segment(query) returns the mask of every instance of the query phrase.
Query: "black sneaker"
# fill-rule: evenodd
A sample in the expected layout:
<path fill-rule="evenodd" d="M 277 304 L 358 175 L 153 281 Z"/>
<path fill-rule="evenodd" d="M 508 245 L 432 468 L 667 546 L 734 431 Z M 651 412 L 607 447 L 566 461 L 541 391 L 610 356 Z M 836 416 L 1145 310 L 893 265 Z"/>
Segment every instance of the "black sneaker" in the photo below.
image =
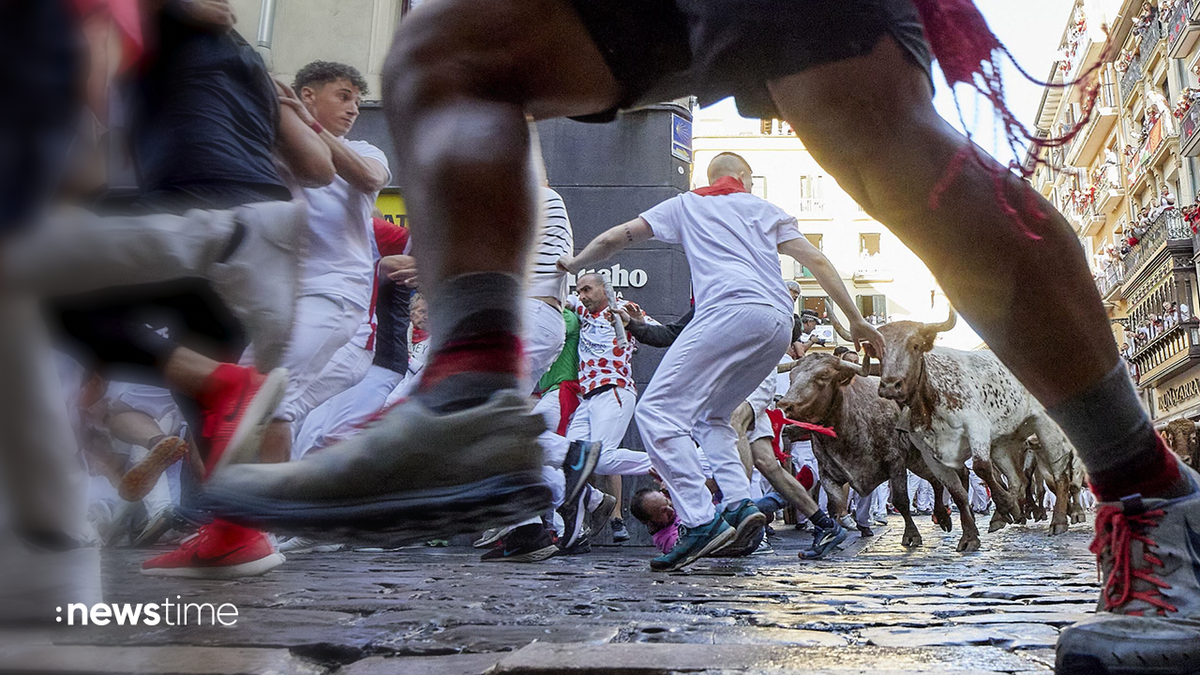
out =
<path fill-rule="evenodd" d="M 562 468 L 565 478 L 565 493 L 564 504 L 573 503 L 581 492 L 594 471 L 600 455 L 601 445 L 595 442 L 585 441 L 571 441 Z"/>
<path fill-rule="evenodd" d="M 611 520 L 612 535 L 613 541 L 619 543 L 627 541 L 631 539 L 631 536 L 621 518 L 618 517 Z"/>
<path fill-rule="evenodd" d="M 591 531 L 588 521 L 588 512 L 586 506 L 590 496 L 592 488 L 585 485 L 585 489 L 578 491 L 576 498 L 565 502 L 559 507 L 558 512 L 563 520 L 563 531 L 561 539 L 561 543 L 564 549 L 570 549 L 578 542 L 585 539 Z"/>
<path fill-rule="evenodd" d="M 481 561 L 514 562 L 537 562 L 548 559 L 558 553 L 559 549 L 549 529 L 541 523 L 533 523 L 516 528 L 493 548 L 481 556 Z"/>
<path fill-rule="evenodd" d="M 811 549 L 799 552 L 800 559 L 813 560 L 822 558 L 831 550 L 846 539 L 848 535 L 847 531 L 835 520 L 833 527 L 828 529 L 816 528 L 813 537 Z"/>
<path fill-rule="evenodd" d="M 590 540 L 586 535 L 578 539 L 576 543 L 569 547 L 561 549 L 560 555 L 570 556 L 579 555 L 590 553 L 592 549 Z"/>

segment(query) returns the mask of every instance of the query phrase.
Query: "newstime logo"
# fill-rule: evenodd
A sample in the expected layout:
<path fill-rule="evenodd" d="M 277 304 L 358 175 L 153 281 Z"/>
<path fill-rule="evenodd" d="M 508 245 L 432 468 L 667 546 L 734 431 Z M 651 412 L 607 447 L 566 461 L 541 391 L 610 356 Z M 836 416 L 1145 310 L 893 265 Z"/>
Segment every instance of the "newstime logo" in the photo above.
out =
<path fill-rule="evenodd" d="M 206 626 L 234 626 L 238 619 L 238 608 L 232 604 L 194 603 L 183 602 L 178 595 L 175 602 L 167 598 L 161 603 L 101 603 L 90 605 L 79 603 L 68 604 L 66 608 L 66 625 L 71 626 L 104 626 L 112 624 L 123 626 Z M 56 621 L 62 624 L 64 608 L 60 606 L 56 608 L 58 615 Z"/>

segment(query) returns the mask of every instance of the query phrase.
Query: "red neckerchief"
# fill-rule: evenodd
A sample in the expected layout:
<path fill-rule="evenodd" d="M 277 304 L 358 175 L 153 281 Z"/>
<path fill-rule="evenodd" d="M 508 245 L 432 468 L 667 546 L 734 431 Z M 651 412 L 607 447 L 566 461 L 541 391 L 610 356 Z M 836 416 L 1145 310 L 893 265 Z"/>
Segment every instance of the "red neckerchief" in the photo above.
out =
<path fill-rule="evenodd" d="M 818 425 L 792 420 L 786 417 L 782 411 L 776 408 L 769 408 L 766 412 L 771 423 L 773 434 L 772 442 L 774 454 L 781 463 L 786 463 L 791 456 L 783 451 L 781 440 L 781 431 L 785 425 L 794 425 L 812 432 L 833 438 L 837 438 L 836 432 L 830 428 Z"/>
<path fill-rule="evenodd" d="M 692 192 L 700 196 L 715 196 L 749 192 L 740 180 L 731 176 L 726 176 L 719 179 L 710 186 L 698 188 Z"/>
<path fill-rule="evenodd" d="M 424 341 L 428 338 L 428 332 L 424 330 L 414 327 L 412 334 L 412 342 L 414 345 L 420 343 Z"/>

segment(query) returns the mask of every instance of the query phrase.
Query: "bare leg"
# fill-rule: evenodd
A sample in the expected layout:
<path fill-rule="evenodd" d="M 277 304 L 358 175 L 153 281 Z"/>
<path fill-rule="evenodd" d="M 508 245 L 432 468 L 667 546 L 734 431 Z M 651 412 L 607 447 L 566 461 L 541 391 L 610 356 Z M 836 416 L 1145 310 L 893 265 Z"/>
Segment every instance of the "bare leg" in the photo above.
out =
<path fill-rule="evenodd" d="M 623 477 L 618 475 L 605 476 L 607 489 L 605 491 L 616 499 L 616 506 L 610 518 L 613 519 L 621 518 L 622 510 L 621 512 L 622 499 Z"/>
<path fill-rule="evenodd" d="M 136 410 L 126 409 L 111 415 L 108 424 L 109 430 L 113 437 L 128 444 L 140 446 L 148 449 L 152 447 L 154 439 L 163 435 L 162 430 L 154 419 L 145 413 Z"/>
<path fill-rule="evenodd" d="M 812 497 L 794 477 L 782 468 L 775 456 L 769 439 L 760 439 L 747 445 L 752 455 L 754 465 L 770 484 L 777 491 L 805 517 L 810 517 L 818 511 L 819 507 Z"/>
<path fill-rule="evenodd" d="M 894 230 L 935 273 L 950 298 L 1003 361 L 1044 405 L 1053 405 L 1099 381 L 1117 365 L 1118 357 L 1110 326 L 1077 238 L 1063 217 L 1021 180 L 1007 174 L 1005 194 L 1043 241 L 1030 240 L 995 203 L 995 175 L 972 162 L 963 162 L 959 173 L 948 184 L 937 209 L 930 209 L 928 199 L 967 140 L 935 113 L 927 76 L 910 62 L 891 38 L 884 38 L 870 55 L 825 65 L 772 82 L 769 87 L 784 115 L 813 155 L 867 211 Z M 1029 293 L 1033 288 L 1054 288 L 1032 303 Z M 1026 208 L 1033 198 L 1041 217 Z M 1028 349 L 1031 339 L 1040 348 Z M 1016 324 L 1029 329 L 1014 332 Z"/>

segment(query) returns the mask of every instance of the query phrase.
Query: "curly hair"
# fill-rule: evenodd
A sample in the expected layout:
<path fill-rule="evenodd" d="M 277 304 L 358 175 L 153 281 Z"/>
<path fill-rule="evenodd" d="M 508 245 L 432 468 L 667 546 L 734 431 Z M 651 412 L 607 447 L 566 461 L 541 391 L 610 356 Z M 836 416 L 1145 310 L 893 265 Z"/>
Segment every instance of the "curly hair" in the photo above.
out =
<path fill-rule="evenodd" d="M 319 86 L 339 80 L 346 80 L 359 90 L 360 95 L 366 95 L 369 91 L 367 82 L 358 69 L 350 65 L 335 62 L 321 61 L 315 61 L 306 65 L 296 74 L 292 87 L 297 93 L 305 86 Z"/>

